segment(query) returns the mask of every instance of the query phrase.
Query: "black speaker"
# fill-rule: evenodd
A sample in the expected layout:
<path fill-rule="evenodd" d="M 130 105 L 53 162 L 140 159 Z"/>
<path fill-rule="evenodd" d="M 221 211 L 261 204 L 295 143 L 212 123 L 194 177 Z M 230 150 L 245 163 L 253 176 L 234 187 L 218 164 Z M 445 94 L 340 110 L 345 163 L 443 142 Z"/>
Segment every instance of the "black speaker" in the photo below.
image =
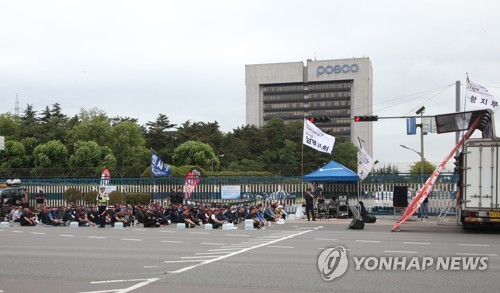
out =
<path fill-rule="evenodd" d="M 363 229 L 365 224 L 362 222 L 364 221 L 354 218 L 349 225 L 349 228 L 352 229 Z"/>
<path fill-rule="evenodd" d="M 408 205 L 408 187 L 406 186 L 394 186 L 393 197 L 393 207 L 407 207 Z"/>

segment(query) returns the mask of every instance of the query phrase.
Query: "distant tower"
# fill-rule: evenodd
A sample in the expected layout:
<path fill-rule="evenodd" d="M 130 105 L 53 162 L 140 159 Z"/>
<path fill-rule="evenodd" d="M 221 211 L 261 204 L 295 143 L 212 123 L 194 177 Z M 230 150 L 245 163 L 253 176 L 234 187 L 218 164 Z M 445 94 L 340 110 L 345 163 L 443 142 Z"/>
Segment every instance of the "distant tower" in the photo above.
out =
<path fill-rule="evenodd" d="M 17 92 L 16 94 L 15 109 L 15 115 L 19 117 L 20 113 L 19 104 L 19 100 Z"/>

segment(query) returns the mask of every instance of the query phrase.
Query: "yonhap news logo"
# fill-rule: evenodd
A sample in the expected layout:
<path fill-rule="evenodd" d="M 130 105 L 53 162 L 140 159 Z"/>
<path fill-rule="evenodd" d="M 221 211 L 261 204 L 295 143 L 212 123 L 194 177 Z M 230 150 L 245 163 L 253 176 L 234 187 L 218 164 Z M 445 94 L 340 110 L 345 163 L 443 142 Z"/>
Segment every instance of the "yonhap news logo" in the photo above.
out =
<path fill-rule="evenodd" d="M 342 246 L 325 249 L 319 256 L 317 262 L 318 268 L 324 281 L 331 281 L 345 274 L 351 262 L 354 266 L 354 271 L 424 271 L 429 269 L 439 271 L 487 271 L 489 258 L 486 256 L 445 256 L 429 257 L 431 256 L 419 257 L 391 256 L 353 256 L 350 261 L 348 257 L 346 248 Z"/>

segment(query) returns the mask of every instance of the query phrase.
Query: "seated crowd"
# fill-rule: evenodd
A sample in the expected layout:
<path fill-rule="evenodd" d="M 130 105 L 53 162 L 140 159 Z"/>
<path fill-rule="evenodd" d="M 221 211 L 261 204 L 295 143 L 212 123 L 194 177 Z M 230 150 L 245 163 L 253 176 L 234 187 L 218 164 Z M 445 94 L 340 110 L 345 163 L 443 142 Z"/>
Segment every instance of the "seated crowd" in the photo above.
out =
<path fill-rule="evenodd" d="M 184 223 L 186 228 L 192 228 L 205 224 L 211 224 L 214 229 L 222 228 L 223 223 L 238 224 L 249 219 L 253 220 L 254 228 L 261 228 L 269 222 L 274 222 L 286 217 L 283 207 L 275 203 L 264 208 L 260 205 L 250 206 L 246 204 L 235 208 L 227 205 L 210 207 L 202 204 L 189 206 L 185 204 L 171 204 L 167 207 L 163 206 L 158 203 L 153 203 L 149 205 L 125 205 L 117 204 L 112 208 L 108 208 L 104 215 L 106 224 L 113 227 L 118 222 L 123 223 L 123 227 L 128 227 L 140 224 L 147 228 L 152 227 L 163 227 L 173 223 Z M 69 226 L 71 222 L 77 222 L 78 226 L 89 227 L 99 226 L 101 216 L 95 206 L 86 207 L 79 205 L 68 207 L 53 207 L 43 206 L 40 210 L 16 206 L 12 207 L 5 220 L 19 222 L 21 226 L 34 226 L 38 224 L 43 224 L 53 226 Z"/>

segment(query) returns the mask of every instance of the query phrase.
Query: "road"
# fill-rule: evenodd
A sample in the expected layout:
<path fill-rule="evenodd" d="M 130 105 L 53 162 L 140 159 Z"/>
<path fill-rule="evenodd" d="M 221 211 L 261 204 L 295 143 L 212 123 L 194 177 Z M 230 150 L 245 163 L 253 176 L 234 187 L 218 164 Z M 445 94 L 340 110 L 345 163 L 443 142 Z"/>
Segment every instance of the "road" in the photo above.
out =
<path fill-rule="evenodd" d="M 174 227 L 145 229 L 141 228 L 112 229 L 53 227 L 14 227 L 0 228 L 0 292 L 172 292 L 199 292 L 210 290 L 221 292 L 423 292 L 498 291 L 497 279 L 500 271 L 500 245 L 498 232 L 463 232 L 460 227 L 452 225 L 437 225 L 432 222 L 412 222 L 404 224 L 400 232 L 390 232 L 393 222 L 386 219 L 373 224 L 367 224 L 364 230 L 347 230 L 348 220 L 338 220 L 309 222 L 301 220 L 288 222 L 284 225 L 273 225 L 264 230 L 247 231 L 241 225 L 238 230 L 205 230 L 201 228 L 178 230 Z M 456 271 L 438 270 L 431 266 L 423 270 L 396 271 L 356 269 L 352 259 L 361 256 L 372 257 L 449 257 L 463 256 L 486 257 L 488 268 L 483 271 Z M 324 249 L 338 246 L 346 247 L 349 259 L 348 271 L 342 276 L 332 281 L 324 281 L 318 268 L 317 258 Z"/>

